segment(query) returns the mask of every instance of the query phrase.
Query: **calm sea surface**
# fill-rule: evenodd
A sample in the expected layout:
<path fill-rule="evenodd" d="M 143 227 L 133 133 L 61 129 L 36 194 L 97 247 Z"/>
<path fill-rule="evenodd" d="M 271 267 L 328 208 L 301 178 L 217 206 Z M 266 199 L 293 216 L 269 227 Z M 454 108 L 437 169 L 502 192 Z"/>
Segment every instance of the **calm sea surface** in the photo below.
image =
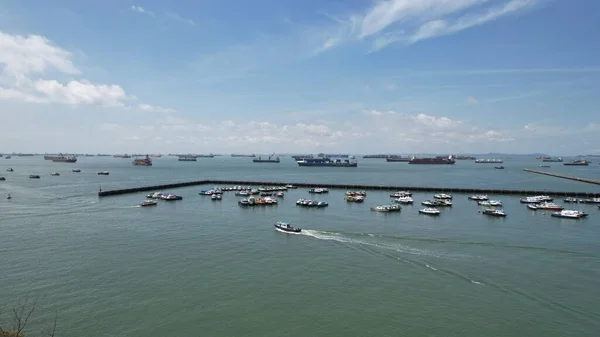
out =
<path fill-rule="evenodd" d="M 522 172 L 522 167 L 539 168 L 534 158 L 516 156 L 504 159 L 505 170 L 494 170 L 494 164 L 478 164 L 463 160 L 452 166 L 411 165 L 359 158 L 359 168 L 300 168 L 287 156 L 278 164 L 253 164 L 249 158 L 218 157 L 183 163 L 171 157 L 155 158 L 153 167 L 132 167 L 131 160 L 108 157 L 81 157 L 77 164 L 51 163 L 39 157 L 0 158 L 0 193 L 0 306 L 4 312 L 22 297 L 37 297 L 40 305 L 31 326 L 33 332 L 51 322 L 55 312 L 59 312 L 58 335 L 70 337 L 93 336 L 541 336 L 600 336 L 600 211 L 593 205 L 575 205 L 591 215 L 585 220 L 552 219 L 548 213 L 528 211 L 515 196 L 489 196 L 504 201 L 507 218 L 491 218 L 477 212 L 479 207 L 464 195 L 454 195 L 454 206 L 437 218 L 418 215 L 419 203 L 433 194 L 414 194 L 415 206 L 403 206 L 402 212 L 393 214 L 371 212 L 368 207 L 389 202 L 388 192 L 369 192 L 364 204 L 345 203 L 342 190 L 317 197 L 330 203 L 326 209 L 305 209 L 294 206 L 297 199 L 310 197 L 305 189 L 290 190 L 277 207 L 241 208 L 232 192 L 226 192 L 221 202 L 197 194 L 204 186 L 172 190 L 185 199 L 148 208 L 135 207 L 147 193 L 98 198 L 96 190 L 205 179 L 231 179 L 431 186 L 481 187 L 600 192 L 597 186 Z M 587 167 L 566 167 L 556 162 L 547 170 L 600 180 L 600 166 L 597 161 Z M 285 219 L 305 229 L 301 235 L 284 234 L 273 230 L 274 222 Z M 40 174 L 41 180 L 28 179 L 28 174 Z M 110 170 L 110 176 L 97 176 L 101 170 Z M 69 172 L 77 166 L 82 173 Z"/>

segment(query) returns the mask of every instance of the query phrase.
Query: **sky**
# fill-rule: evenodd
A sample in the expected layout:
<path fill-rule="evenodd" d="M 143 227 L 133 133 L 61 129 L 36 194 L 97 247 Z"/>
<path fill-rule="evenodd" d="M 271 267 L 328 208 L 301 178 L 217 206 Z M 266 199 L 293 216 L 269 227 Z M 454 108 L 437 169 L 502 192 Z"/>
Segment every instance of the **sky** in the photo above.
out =
<path fill-rule="evenodd" d="M 479 153 L 483 152 L 573 154 L 600 152 L 600 0 L 577 0 L 191 0 L 86 1 L 74 0 L 0 0 L 0 152 L 155 153 Z"/>

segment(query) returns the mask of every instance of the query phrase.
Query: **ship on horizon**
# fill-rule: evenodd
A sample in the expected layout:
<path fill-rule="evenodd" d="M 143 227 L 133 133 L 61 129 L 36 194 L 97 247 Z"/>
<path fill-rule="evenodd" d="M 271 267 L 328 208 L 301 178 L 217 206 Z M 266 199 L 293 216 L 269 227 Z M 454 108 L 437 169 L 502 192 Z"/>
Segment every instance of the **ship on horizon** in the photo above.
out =
<path fill-rule="evenodd" d="M 455 158 L 454 160 L 452 156 L 445 157 L 447 156 L 436 156 L 438 157 L 424 158 L 418 158 L 414 157 L 407 163 L 412 164 L 455 164 Z"/>
<path fill-rule="evenodd" d="M 263 159 L 261 155 L 257 158 L 253 159 L 253 162 L 256 163 L 280 163 L 280 158 L 274 154 L 269 156 L 268 157 L 267 159 Z"/>
<path fill-rule="evenodd" d="M 391 155 L 386 158 L 386 162 L 410 162 L 410 161 L 412 158 L 408 156 Z"/>
<path fill-rule="evenodd" d="M 254 158 L 255 156 L 255 154 L 231 154 L 231 157 L 239 157 Z"/>
<path fill-rule="evenodd" d="M 298 166 L 319 167 L 357 167 L 357 163 L 354 156 L 342 157 L 335 157 L 323 156 L 325 157 L 311 158 L 307 158 L 297 161 Z"/>
<path fill-rule="evenodd" d="M 50 160 L 54 162 L 58 162 L 73 163 L 77 162 L 77 157 L 75 156 L 65 156 L 61 154 L 54 156 L 49 155 L 45 155 L 44 158 L 46 160 Z"/>

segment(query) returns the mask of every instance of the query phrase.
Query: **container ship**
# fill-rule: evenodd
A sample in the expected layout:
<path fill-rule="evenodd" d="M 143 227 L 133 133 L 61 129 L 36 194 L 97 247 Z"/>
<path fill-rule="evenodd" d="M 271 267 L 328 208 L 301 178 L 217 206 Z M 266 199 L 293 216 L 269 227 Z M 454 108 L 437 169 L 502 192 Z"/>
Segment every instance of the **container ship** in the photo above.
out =
<path fill-rule="evenodd" d="M 502 163 L 504 162 L 500 159 L 477 159 L 476 158 L 475 163 L 480 163 L 495 164 Z"/>
<path fill-rule="evenodd" d="M 386 158 L 386 162 L 410 162 L 412 158 L 407 156 L 402 156 L 392 155 Z"/>
<path fill-rule="evenodd" d="M 255 156 L 255 154 L 231 154 L 231 157 L 237 157 L 254 158 Z"/>
<path fill-rule="evenodd" d="M 147 154 L 146 157 L 144 159 L 140 159 L 138 158 L 133 160 L 132 164 L 135 166 L 152 166 L 152 162 L 149 156 Z"/>
<path fill-rule="evenodd" d="M 407 163 L 412 164 L 455 164 L 455 160 L 451 156 L 447 157 L 443 156 L 436 156 L 438 157 L 430 158 L 418 158 L 414 157 Z"/>
<path fill-rule="evenodd" d="M 253 162 L 256 163 L 280 163 L 280 159 L 278 156 L 272 155 L 265 159 L 260 156 L 257 158 L 253 159 Z"/>
<path fill-rule="evenodd" d="M 306 166 L 317 167 L 321 166 L 330 167 L 357 167 L 357 163 L 354 156 L 350 156 L 347 158 L 342 158 L 344 157 L 336 158 L 325 157 L 317 158 L 307 158 L 297 161 L 298 166 Z"/>
<path fill-rule="evenodd" d="M 57 156 L 44 156 L 45 161 L 46 160 L 50 160 L 54 162 L 74 163 L 77 162 L 77 158 L 74 156 L 65 156 L 61 154 Z"/>
<path fill-rule="evenodd" d="M 568 166 L 588 166 L 590 162 L 586 160 L 574 160 L 571 162 L 567 163 L 563 163 L 563 165 Z"/>
<path fill-rule="evenodd" d="M 196 156 L 192 155 L 180 155 L 178 159 L 178 161 L 197 161 L 197 160 Z"/>
<path fill-rule="evenodd" d="M 544 162 L 563 162 L 563 159 L 559 157 L 557 158 L 556 158 L 547 157 L 541 160 Z"/>
<path fill-rule="evenodd" d="M 365 155 L 361 157 L 364 159 L 386 159 L 390 157 L 390 155 L 382 154 L 376 154 L 372 155 Z"/>

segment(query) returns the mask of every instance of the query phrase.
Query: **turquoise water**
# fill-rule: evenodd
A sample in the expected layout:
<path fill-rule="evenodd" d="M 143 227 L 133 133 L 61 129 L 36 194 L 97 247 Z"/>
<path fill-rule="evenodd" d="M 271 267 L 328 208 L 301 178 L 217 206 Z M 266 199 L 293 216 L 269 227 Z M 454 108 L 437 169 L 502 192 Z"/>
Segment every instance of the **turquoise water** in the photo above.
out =
<path fill-rule="evenodd" d="M 425 166 L 360 159 L 358 169 L 300 168 L 288 157 L 280 164 L 254 164 L 247 158 L 214 158 L 182 163 L 167 157 L 154 160 L 154 167 L 133 167 L 128 159 L 88 157 L 75 164 L 50 163 L 38 157 L 8 159 L 0 159 L 0 175 L 8 179 L 0 183 L 1 194 L 11 193 L 13 200 L 0 199 L 0 306 L 6 308 L 27 295 L 39 297 L 40 308 L 31 326 L 33 331 L 50 322 L 56 310 L 59 314 L 59 336 L 556 336 L 597 336 L 600 329 L 600 303 L 597 292 L 600 275 L 600 211 L 593 205 L 576 205 L 591 215 L 580 221 L 552 218 L 547 214 L 527 210 L 515 196 L 492 196 L 504 202 L 507 218 L 489 218 L 477 212 L 478 206 L 464 195 L 455 195 L 452 209 L 444 209 L 439 219 L 418 214 L 418 203 L 432 194 L 414 194 L 415 206 L 404 206 L 401 213 L 387 214 L 368 211 L 370 206 L 389 202 L 388 192 L 369 192 L 364 204 L 345 203 L 342 190 L 315 197 L 331 204 L 325 209 L 296 208 L 295 200 L 311 196 L 303 189 L 289 191 L 277 207 L 241 208 L 235 203 L 239 198 L 227 192 L 220 203 L 198 194 L 202 186 L 172 190 L 185 199 L 148 208 L 135 207 L 147 193 L 100 198 L 95 194 L 100 186 L 105 189 L 201 179 L 231 179 L 381 184 L 538 189 L 600 192 L 596 186 L 522 172 L 522 167 L 538 168 L 537 160 L 517 156 L 504 161 L 505 170 L 495 170 L 492 165 L 460 162 L 453 166 Z M 552 163 L 551 172 L 600 179 L 600 165 L 569 167 Z M 273 223 L 285 219 L 305 229 L 301 235 L 285 234 L 273 230 Z M 27 179 L 29 173 L 43 176 L 38 180 Z M 110 176 L 97 176 L 101 170 L 110 170 Z M 74 166 L 82 169 L 81 173 L 69 172 Z M 4 172 L 10 166 L 16 172 Z M 61 176 L 49 176 L 56 170 Z"/>

